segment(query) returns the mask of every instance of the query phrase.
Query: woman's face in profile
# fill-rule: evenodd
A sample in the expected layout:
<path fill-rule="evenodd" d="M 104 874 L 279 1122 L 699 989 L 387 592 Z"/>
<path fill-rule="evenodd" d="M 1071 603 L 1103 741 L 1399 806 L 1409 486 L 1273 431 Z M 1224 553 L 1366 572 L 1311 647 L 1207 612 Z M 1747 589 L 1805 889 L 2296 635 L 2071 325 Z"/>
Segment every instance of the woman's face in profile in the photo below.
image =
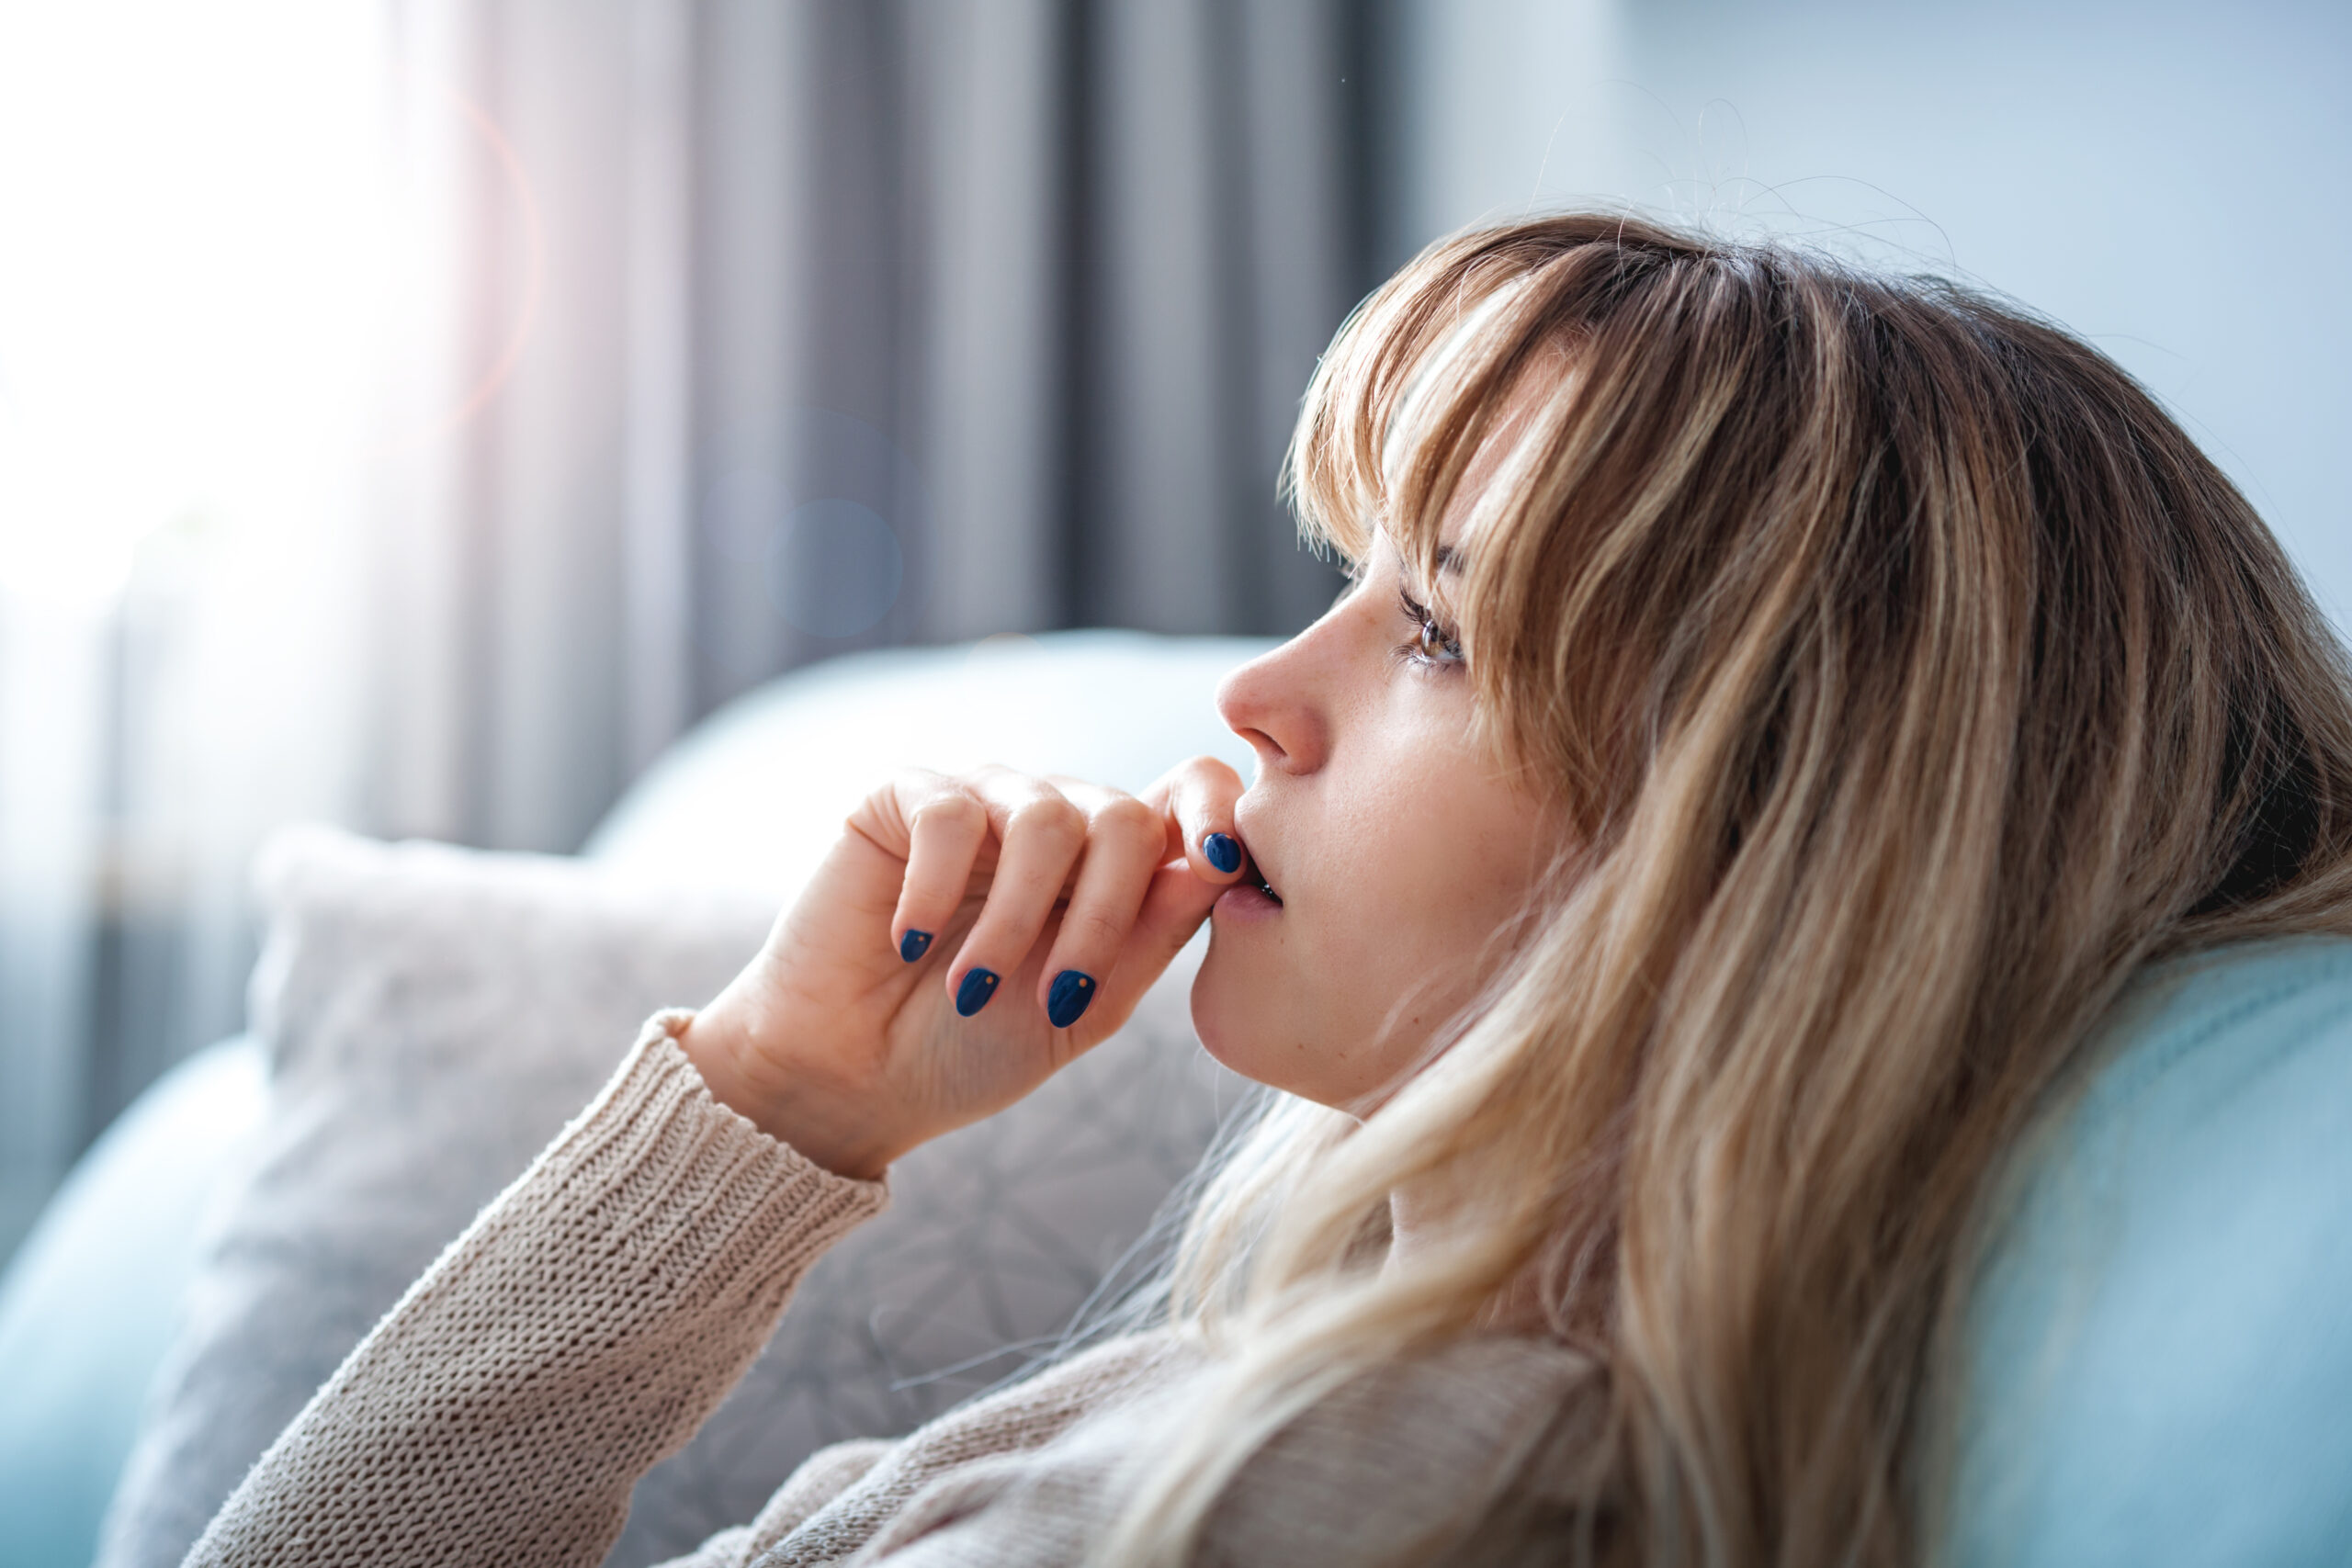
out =
<path fill-rule="evenodd" d="M 1432 1033 L 1469 1001 L 1504 955 L 1498 935 L 1520 909 L 1557 848 L 1554 818 L 1476 736 L 1464 652 L 1442 605 L 1446 583 L 1419 583 L 1383 534 L 1355 583 L 1315 626 L 1228 677 L 1218 695 L 1220 715 L 1258 753 L 1257 778 L 1236 807 L 1236 827 L 1255 871 L 1220 898 L 1213 913 L 1211 947 L 1193 992 L 1193 1014 L 1204 1043 L 1222 1063 L 1249 1077 L 1333 1107 L 1368 1112 L 1415 1064 Z"/>

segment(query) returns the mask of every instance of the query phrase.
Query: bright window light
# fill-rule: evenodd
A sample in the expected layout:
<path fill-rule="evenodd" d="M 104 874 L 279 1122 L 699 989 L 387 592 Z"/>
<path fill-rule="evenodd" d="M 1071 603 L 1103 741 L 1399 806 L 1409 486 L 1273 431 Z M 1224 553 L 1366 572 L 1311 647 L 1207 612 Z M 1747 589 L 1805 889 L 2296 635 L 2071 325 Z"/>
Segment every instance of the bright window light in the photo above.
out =
<path fill-rule="evenodd" d="M 140 539 L 160 527 L 194 522 L 267 555 L 273 531 L 300 527 L 351 456 L 375 370 L 385 250 L 380 5 L 356 0 L 0 0 L 0 592 L 51 601 L 102 604 L 122 585 Z"/>

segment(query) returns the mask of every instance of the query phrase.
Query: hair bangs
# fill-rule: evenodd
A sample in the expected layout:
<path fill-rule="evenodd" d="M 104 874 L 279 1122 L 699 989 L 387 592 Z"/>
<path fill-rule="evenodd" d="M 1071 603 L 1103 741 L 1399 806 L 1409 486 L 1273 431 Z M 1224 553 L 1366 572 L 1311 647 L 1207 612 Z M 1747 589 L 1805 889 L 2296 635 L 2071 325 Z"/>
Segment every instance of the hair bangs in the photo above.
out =
<path fill-rule="evenodd" d="M 1397 549 L 1433 578 L 1448 506 L 1492 430 L 1495 409 L 1522 374 L 1545 329 L 1527 289 L 1528 268 L 1459 243 L 1432 250 L 1377 291 L 1342 326 L 1310 383 L 1284 466 L 1283 489 L 1307 540 L 1355 564 L 1369 555 L 1374 534 L 1385 531 Z"/>
<path fill-rule="evenodd" d="M 1359 1125 L 1306 1115 L 1270 1131 L 1193 1213 L 1171 1317 L 1196 1330 L 1227 1303 L 1220 1373 L 1091 1562 L 1167 1568 L 1193 1561 L 1223 1489 L 1286 1422 L 1337 1385 L 1495 1320 L 1504 1280 L 1532 1286 L 1544 1333 L 1590 1350 L 1607 1375 L 1598 1432 L 1529 1477 L 1572 1516 L 1556 1529 L 1479 1498 L 1405 1557 L 1749 1567 L 1827 1561 L 1885 1568 L 1934 1557 L 1949 1504 L 1951 1392 L 1981 1247 L 2004 1221 L 2007 1163 L 2098 1048 L 2092 1026 L 2146 960 L 2286 932 L 2352 933 L 2352 713 L 2341 647 L 2252 508 L 2161 407 L 2095 349 L 1992 299 L 1770 244 L 1739 245 L 1610 213 L 1563 213 L 1454 238 L 1431 249 L 1363 305 L 1316 371 L 1284 480 L 1308 536 L 1360 561 L 1384 531 L 1459 626 L 1482 722 L 1567 810 L 1570 864 L 1519 942 L 1512 979 L 1408 1089 Z M 1468 1195 L 1447 1245 L 1405 1268 L 1364 1269 L 1365 1214 L 1436 1171 Z"/>

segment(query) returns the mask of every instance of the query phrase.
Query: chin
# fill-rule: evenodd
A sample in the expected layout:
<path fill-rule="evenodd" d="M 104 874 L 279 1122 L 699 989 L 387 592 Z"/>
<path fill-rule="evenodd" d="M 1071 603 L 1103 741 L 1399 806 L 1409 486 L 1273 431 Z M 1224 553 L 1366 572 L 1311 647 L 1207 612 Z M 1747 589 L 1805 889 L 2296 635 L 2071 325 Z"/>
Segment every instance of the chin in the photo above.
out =
<path fill-rule="evenodd" d="M 1230 1058 L 1240 1010 L 1234 1006 L 1231 966 L 1213 936 L 1209 948 L 1193 979 L 1189 993 L 1189 1010 L 1194 1032 L 1208 1054 L 1222 1064 L 1240 1071 Z"/>
<path fill-rule="evenodd" d="M 1213 932 L 1209 949 L 1193 978 L 1190 993 L 1190 1012 L 1194 1030 L 1204 1049 L 1217 1062 L 1244 1077 L 1278 1088 L 1288 1088 L 1269 1076 L 1267 1070 L 1273 1032 L 1270 1004 L 1280 990 L 1262 977 L 1248 975 L 1230 946 L 1216 941 Z"/>
<path fill-rule="evenodd" d="M 1190 993 L 1191 1016 L 1197 1036 L 1211 1057 L 1236 1074 L 1261 1085 L 1326 1105 L 1336 1105 L 1331 1085 L 1317 1080 L 1330 1069 L 1322 1041 L 1296 1026 L 1302 1016 L 1314 1016 L 1313 1003 L 1287 976 L 1264 973 L 1248 961 L 1257 954 L 1221 948 L 1213 936 L 1209 950 L 1194 977 Z"/>

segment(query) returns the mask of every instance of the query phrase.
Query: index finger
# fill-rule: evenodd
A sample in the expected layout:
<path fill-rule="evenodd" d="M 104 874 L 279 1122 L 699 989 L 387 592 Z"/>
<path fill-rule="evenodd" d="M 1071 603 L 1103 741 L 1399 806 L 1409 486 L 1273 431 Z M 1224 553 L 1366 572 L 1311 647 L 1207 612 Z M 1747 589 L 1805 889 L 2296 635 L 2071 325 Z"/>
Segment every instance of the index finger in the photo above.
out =
<path fill-rule="evenodd" d="M 1193 874 L 1204 882 L 1224 886 L 1238 880 L 1248 859 L 1234 827 L 1234 807 L 1246 788 L 1236 770 L 1216 758 L 1201 755 L 1178 765 L 1138 797 L 1160 814 L 1168 835 L 1167 859 L 1184 858 Z"/>

